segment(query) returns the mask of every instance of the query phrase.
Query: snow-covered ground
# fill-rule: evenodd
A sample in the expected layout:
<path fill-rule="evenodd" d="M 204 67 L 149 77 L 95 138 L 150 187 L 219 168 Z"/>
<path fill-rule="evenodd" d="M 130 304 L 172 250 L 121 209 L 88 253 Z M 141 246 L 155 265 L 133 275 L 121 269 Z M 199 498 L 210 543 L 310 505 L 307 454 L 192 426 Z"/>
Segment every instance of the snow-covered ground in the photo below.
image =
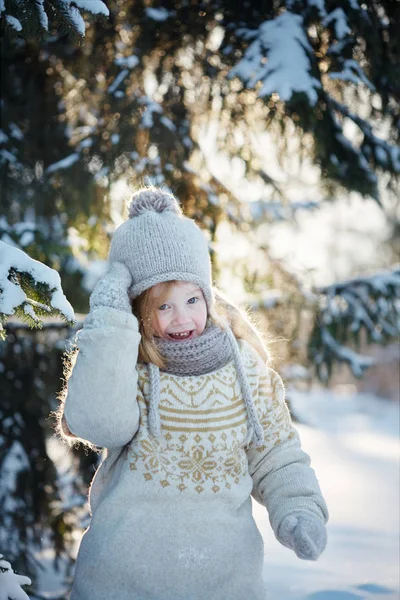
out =
<path fill-rule="evenodd" d="M 399 494 L 400 478 L 398 445 L 399 427 L 399 404 L 363 394 L 346 394 L 342 387 L 343 393 L 320 390 L 308 393 L 289 392 L 293 415 L 301 419 L 303 424 L 297 425 L 304 448 L 310 454 L 330 510 L 330 521 L 328 527 L 329 540 L 327 549 L 318 562 L 314 563 L 299 560 L 291 551 L 281 546 L 273 536 L 265 510 L 260 504 L 254 503 L 255 518 L 265 540 L 265 559 L 264 574 L 267 590 L 266 600 L 399 600 Z M 46 597 L 56 596 L 65 588 L 59 578 L 51 570 L 41 576 L 41 596 Z M 45 564 L 50 556 L 43 555 L 41 563 Z"/>
<path fill-rule="evenodd" d="M 267 600 L 361 600 L 399 600 L 399 489 L 400 481 L 398 437 L 399 433 L 399 404 L 364 395 L 334 394 L 328 391 L 317 391 L 312 393 L 290 393 L 293 414 L 299 416 L 306 424 L 297 425 L 304 449 L 310 454 L 330 511 L 328 530 L 329 541 L 327 549 L 318 562 L 314 563 L 299 560 L 293 553 L 280 545 L 271 532 L 265 511 L 260 505 L 255 504 L 255 518 L 265 540 L 265 556 L 264 575 L 267 587 Z"/>

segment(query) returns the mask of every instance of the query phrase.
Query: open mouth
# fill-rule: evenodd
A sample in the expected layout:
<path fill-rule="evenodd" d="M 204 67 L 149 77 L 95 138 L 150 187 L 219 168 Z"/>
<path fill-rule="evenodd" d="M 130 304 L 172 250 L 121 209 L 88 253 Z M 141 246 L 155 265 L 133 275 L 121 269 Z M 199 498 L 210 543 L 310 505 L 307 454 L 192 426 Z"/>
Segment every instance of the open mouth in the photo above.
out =
<path fill-rule="evenodd" d="M 194 333 L 194 329 L 189 331 L 182 332 L 176 333 L 167 333 L 168 338 L 177 341 L 192 339 Z"/>

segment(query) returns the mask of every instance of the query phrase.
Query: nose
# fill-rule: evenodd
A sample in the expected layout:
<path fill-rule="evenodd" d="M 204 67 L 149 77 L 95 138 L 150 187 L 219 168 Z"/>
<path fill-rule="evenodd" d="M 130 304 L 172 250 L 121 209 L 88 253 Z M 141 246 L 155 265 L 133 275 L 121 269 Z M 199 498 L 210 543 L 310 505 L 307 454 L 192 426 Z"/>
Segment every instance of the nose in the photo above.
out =
<path fill-rule="evenodd" d="M 173 321 L 175 325 L 181 326 L 186 324 L 190 322 L 190 319 L 188 315 L 187 311 L 185 307 L 180 307 L 176 309 L 174 313 L 174 317 Z"/>

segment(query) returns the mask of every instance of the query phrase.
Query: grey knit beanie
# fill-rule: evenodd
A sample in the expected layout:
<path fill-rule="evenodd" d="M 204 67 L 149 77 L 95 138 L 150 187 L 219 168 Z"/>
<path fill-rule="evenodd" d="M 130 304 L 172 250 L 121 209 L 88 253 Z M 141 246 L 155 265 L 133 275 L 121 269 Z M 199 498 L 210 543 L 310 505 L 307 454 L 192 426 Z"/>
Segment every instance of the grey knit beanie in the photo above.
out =
<path fill-rule="evenodd" d="M 209 309 L 212 303 L 211 265 L 207 241 L 202 232 L 194 221 L 184 216 L 176 198 L 169 191 L 154 187 L 148 187 L 139 190 L 134 194 L 129 205 L 129 219 L 117 228 L 112 239 L 108 260 L 122 262 L 129 268 L 133 281 L 130 291 L 134 298 L 158 283 L 172 280 L 187 281 L 197 284 L 202 289 Z"/>

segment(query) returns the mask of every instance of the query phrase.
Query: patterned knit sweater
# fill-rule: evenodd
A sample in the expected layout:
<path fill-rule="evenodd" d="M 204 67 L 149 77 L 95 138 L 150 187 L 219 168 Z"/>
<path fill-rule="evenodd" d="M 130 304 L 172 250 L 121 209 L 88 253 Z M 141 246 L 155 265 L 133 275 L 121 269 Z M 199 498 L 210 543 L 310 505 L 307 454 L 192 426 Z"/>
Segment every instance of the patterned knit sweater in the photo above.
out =
<path fill-rule="evenodd" d="M 71 600 L 245 600 L 264 600 L 265 592 L 262 571 L 264 557 L 263 542 L 252 516 L 251 495 L 267 508 L 275 535 L 284 516 L 301 509 L 327 520 L 327 510 L 307 454 L 303 452 L 285 404 L 283 383 L 277 373 L 266 366 L 246 342 L 240 342 L 243 363 L 254 397 L 255 405 L 265 432 L 265 444 L 261 447 L 247 446 L 247 415 L 233 361 L 209 374 L 185 377 L 161 373 L 160 394 L 161 438 L 150 436 L 147 423 L 149 382 L 146 366 L 136 364 L 140 337 L 135 316 L 102 306 L 88 316 L 78 338 L 79 354 L 69 381 L 64 413 L 69 428 L 73 434 L 107 450 L 107 457 L 97 471 L 90 490 L 91 524 L 83 536 L 77 561 Z"/>

